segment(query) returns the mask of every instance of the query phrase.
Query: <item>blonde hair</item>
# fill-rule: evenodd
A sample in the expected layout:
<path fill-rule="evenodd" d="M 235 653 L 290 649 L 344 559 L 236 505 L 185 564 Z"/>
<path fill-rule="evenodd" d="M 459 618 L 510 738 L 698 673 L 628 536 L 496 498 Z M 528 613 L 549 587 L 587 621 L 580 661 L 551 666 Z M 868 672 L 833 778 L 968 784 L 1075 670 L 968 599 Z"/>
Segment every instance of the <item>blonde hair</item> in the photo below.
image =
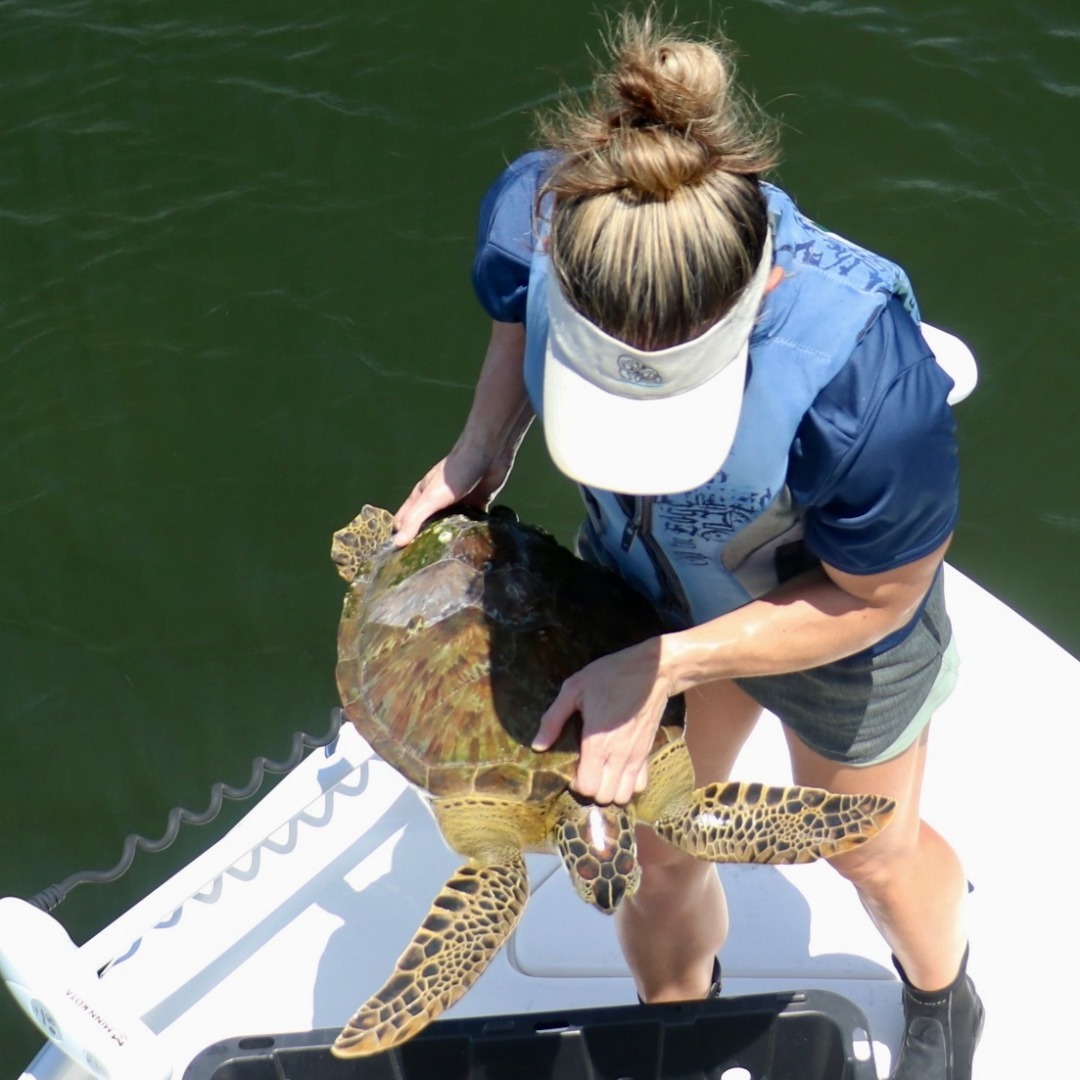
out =
<path fill-rule="evenodd" d="M 758 177 L 777 162 L 772 129 L 733 84 L 734 66 L 727 44 L 690 40 L 678 32 L 660 27 L 651 9 L 644 16 L 623 15 L 607 42 L 613 69 L 598 74 L 591 101 L 576 100 L 539 119 L 540 140 L 560 154 L 541 191 L 551 195 L 549 255 L 564 294 L 579 311 L 611 336 L 642 349 L 661 349 L 696 337 L 720 318 L 752 276 L 760 259 L 767 230 L 767 210 Z"/>

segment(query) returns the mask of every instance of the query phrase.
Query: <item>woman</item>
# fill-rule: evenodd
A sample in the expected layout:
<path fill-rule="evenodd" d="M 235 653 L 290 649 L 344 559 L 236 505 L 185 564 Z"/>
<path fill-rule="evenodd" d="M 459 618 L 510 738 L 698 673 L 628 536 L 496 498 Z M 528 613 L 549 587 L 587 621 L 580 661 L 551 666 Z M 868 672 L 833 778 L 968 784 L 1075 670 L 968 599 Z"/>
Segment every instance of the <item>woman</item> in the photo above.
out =
<path fill-rule="evenodd" d="M 893 824 L 873 841 L 830 862 L 852 884 L 893 952 L 904 983 L 905 1034 L 894 1077 L 967 1080 L 982 1021 L 982 1006 L 966 973 L 965 876 L 953 849 L 918 817 L 930 714 L 951 689 L 957 667 L 942 595 L 941 566 L 956 518 L 956 451 L 947 394 L 951 384 L 921 337 L 911 286 L 900 268 L 818 228 L 761 175 L 774 164 L 773 143 L 733 87 L 728 52 L 627 17 L 614 37 L 612 71 L 599 77 L 594 101 L 565 109 L 542 125 L 545 148 L 509 166 L 485 198 L 473 282 L 494 324 L 472 409 L 456 446 L 416 486 L 395 517 L 397 544 L 407 544 L 427 517 L 457 501 L 485 507 L 504 484 L 533 415 L 540 416 L 557 467 L 581 485 L 589 516 L 578 540 L 582 556 L 613 567 L 653 599 L 667 617 L 670 632 L 594 663 L 569 679 L 542 719 L 534 746 L 544 750 L 575 711 L 583 717 L 583 743 L 575 790 L 600 802 L 626 802 L 646 784 L 646 759 L 666 698 L 686 694 L 687 736 L 699 784 L 726 778 L 763 705 L 783 720 L 796 782 L 842 792 L 875 791 L 898 801 Z M 727 935 L 727 909 L 717 873 L 647 834 L 640 837 L 643 885 L 616 913 L 619 939 L 644 1001 L 685 1000 L 719 990 L 717 954 Z"/>

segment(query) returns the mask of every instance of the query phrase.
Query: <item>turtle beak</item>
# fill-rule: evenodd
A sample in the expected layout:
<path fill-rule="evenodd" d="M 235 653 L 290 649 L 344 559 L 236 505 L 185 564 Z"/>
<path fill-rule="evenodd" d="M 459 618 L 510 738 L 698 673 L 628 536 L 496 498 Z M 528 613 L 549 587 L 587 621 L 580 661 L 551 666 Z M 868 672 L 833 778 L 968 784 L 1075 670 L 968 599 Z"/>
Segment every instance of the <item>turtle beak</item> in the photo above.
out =
<path fill-rule="evenodd" d="M 617 877 L 609 881 L 601 879 L 592 885 L 592 903 L 604 914 L 613 914 L 628 890 L 626 881 Z"/>

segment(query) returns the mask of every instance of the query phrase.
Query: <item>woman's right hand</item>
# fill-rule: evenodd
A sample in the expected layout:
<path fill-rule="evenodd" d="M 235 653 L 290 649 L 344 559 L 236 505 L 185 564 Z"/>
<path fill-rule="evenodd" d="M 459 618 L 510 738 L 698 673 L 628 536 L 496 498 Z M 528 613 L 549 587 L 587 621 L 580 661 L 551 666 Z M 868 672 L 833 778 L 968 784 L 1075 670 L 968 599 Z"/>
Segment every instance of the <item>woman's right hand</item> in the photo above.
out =
<path fill-rule="evenodd" d="M 520 324 L 495 322 L 492 326 L 491 336 L 468 420 L 453 449 L 420 480 L 394 516 L 394 544 L 402 548 L 412 540 L 429 517 L 458 503 L 485 510 L 505 484 L 513 466 L 518 448 L 533 419 L 533 412 L 526 393 L 522 374 L 525 349 L 525 328 Z"/>
<path fill-rule="evenodd" d="M 455 448 L 448 456 L 433 466 L 417 484 L 394 516 L 393 543 L 399 547 L 407 545 L 431 516 L 456 504 L 471 506 L 484 511 L 505 483 L 513 463 L 512 456 L 508 462 L 488 464 Z"/>

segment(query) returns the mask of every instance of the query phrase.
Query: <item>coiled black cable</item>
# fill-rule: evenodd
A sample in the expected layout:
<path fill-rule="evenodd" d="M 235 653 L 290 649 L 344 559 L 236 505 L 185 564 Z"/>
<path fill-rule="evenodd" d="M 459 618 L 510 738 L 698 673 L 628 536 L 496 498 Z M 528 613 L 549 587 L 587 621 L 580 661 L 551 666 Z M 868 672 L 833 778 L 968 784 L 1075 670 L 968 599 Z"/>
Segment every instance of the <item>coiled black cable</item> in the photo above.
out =
<path fill-rule="evenodd" d="M 315 738 L 301 731 L 294 732 L 289 757 L 277 763 L 261 755 L 253 760 L 251 778 L 242 788 L 217 782 L 212 786 L 210 802 L 206 810 L 200 813 L 179 806 L 170 811 L 165 832 L 158 840 L 150 840 L 138 834 L 131 834 L 126 837 L 121 858 L 114 866 L 106 870 L 75 872 L 60 882 L 47 887 L 29 898 L 27 902 L 46 912 L 54 910 L 73 888 L 81 884 L 103 884 L 117 880 L 130 868 L 138 849 L 153 854 L 166 850 L 175 840 L 182 824 L 201 826 L 212 822 L 219 814 L 225 799 L 240 801 L 250 798 L 259 790 L 267 773 L 288 774 L 299 764 L 307 749 L 315 749 L 328 745 L 336 739 L 342 723 L 342 710 L 336 707 L 332 712 L 330 728 L 325 736 Z"/>

